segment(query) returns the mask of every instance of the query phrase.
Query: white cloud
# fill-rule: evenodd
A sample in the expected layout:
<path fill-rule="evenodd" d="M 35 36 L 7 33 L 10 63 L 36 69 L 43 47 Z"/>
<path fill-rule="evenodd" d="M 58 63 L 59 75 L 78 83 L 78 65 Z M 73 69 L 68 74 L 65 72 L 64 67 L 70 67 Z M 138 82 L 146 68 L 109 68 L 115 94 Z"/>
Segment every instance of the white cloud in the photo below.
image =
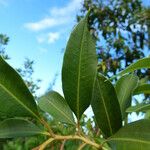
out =
<path fill-rule="evenodd" d="M 35 39 L 37 39 L 38 43 L 44 43 L 45 41 L 45 37 L 43 36 L 39 36 Z"/>
<path fill-rule="evenodd" d="M 50 32 L 48 35 L 48 43 L 53 43 L 57 40 L 59 39 L 60 35 L 58 32 Z"/>
<path fill-rule="evenodd" d="M 50 14 L 46 17 L 40 20 L 41 21 L 33 22 L 25 23 L 24 27 L 25 26 L 28 29 L 34 31 L 39 31 L 50 28 L 55 27 L 60 25 L 64 25 L 69 23 L 73 21 L 74 17 L 75 14 L 76 16 L 77 9 L 78 11 L 81 7 L 81 2 L 84 0 L 71 0 L 66 6 L 62 7 L 54 7 L 50 9 Z"/>
<path fill-rule="evenodd" d="M 81 2 L 84 0 L 71 0 L 70 3 L 69 3 L 64 7 L 61 8 L 55 7 L 51 9 L 50 10 L 50 14 L 53 16 L 65 16 L 68 15 L 66 16 L 70 15 L 69 16 L 73 13 L 77 11 L 79 8 L 80 10 L 81 4 Z"/>
<path fill-rule="evenodd" d="M 25 26 L 27 28 L 30 30 L 34 31 L 38 31 L 49 28 L 59 25 L 64 24 L 66 20 L 67 19 L 61 20 L 63 19 L 59 19 L 59 22 L 57 19 L 49 17 L 50 18 L 45 18 L 37 22 L 31 23 L 26 23 Z"/>
<path fill-rule="evenodd" d="M 39 42 L 40 44 L 43 43 L 51 44 L 56 42 L 60 37 L 60 32 L 50 32 L 46 34 L 43 34 L 37 37 L 38 44 Z"/>

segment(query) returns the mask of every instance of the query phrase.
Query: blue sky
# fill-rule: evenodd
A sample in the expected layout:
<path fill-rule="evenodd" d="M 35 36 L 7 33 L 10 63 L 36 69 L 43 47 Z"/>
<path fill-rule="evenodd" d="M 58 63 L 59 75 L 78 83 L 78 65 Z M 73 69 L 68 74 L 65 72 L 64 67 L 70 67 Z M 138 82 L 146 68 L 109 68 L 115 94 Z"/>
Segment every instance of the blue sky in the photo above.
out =
<path fill-rule="evenodd" d="M 34 77 L 35 79 L 39 78 L 42 79 L 41 88 L 38 92 L 38 96 L 39 95 L 43 94 L 49 86 L 50 83 L 53 79 L 56 73 L 60 74 L 59 75 L 54 89 L 61 93 L 61 69 L 63 57 L 63 50 L 65 47 L 70 33 L 73 27 L 76 23 L 76 15 L 79 11 L 81 7 L 82 0 L 21 0 L 0 0 L 0 16 L 1 20 L 0 25 L 0 33 L 6 34 L 10 37 L 10 41 L 7 47 L 6 46 L 6 51 L 11 58 L 8 62 L 14 67 L 16 68 L 20 67 L 23 63 L 25 58 L 27 57 L 35 61 L 34 70 L 35 70 Z M 150 4 L 150 0 L 142 0 L 146 6 Z"/>
<path fill-rule="evenodd" d="M 37 94 L 43 94 L 48 87 L 50 83 L 53 79 L 55 75 L 55 73 L 59 73 L 58 79 L 56 83 L 55 90 L 61 92 L 61 81 L 60 83 L 61 75 L 61 67 L 63 58 L 63 54 L 62 52 L 66 45 L 67 40 L 72 29 L 76 22 L 76 15 L 80 8 L 81 8 L 81 4 L 82 0 L 42 0 L 44 1 L 38 0 L 0 0 L 0 16 L 1 20 L 0 27 L 0 33 L 6 34 L 10 37 L 10 41 L 7 47 L 6 46 L 6 51 L 11 58 L 8 62 L 14 67 L 20 67 L 23 63 L 25 58 L 27 57 L 31 59 L 35 60 L 34 70 L 35 68 L 34 79 L 38 78 L 42 79 L 41 88 Z"/>
<path fill-rule="evenodd" d="M 63 50 L 65 47 L 70 33 L 73 27 L 76 23 L 76 15 L 79 11 L 81 7 L 81 2 L 84 0 L 0 0 L 0 16 L 1 20 L 0 25 L 0 33 L 7 34 L 10 38 L 10 42 L 6 48 L 7 54 L 12 58 L 8 62 L 15 68 L 20 67 L 23 63 L 25 58 L 27 57 L 35 61 L 34 70 L 35 70 L 34 77 L 35 79 L 39 78 L 42 79 L 41 88 L 38 92 L 38 95 L 44 94 L 54 77 L 57 72 L 59 74 L 54 90 L 55 90 L 62 94 L 61 85 L 61 69 L 63 57 Z M 144 5 L 150 5 L 150 0 L 143 0 Z M 91 108 L 87 111 L 91 112 Z M 137 118 L 132 116 L 131 116 L 131 118 Z"/>

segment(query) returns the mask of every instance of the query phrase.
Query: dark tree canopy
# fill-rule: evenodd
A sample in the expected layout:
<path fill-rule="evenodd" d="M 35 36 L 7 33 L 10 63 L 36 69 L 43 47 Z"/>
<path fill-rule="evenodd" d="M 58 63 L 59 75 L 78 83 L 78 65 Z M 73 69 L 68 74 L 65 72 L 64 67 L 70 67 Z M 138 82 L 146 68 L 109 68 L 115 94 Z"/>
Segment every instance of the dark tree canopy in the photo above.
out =
<path fill-rule="evenodd" d="M 8 43 L 9 41 L 9 37 L 8 36 L 4 34 L 0 34 L 0 55 L 3 56 L 4 59 L 9 59 L 9 57 L 6 53 L 5 51 L 5 47 Z"/>
<path fill-rule="evenodd" d="M 84 0 L 81 12 L 77 17 L 78 22 L 90 8 L 91 10 L 91 14 L 89 22 L 90 27 L 94 33 L 97 39 L 97 50 L 99 61 L 98 67 L 99 65 L 99 71 L 109 76 L 110 75 L 115 74 L 120 70 L 127 66 L 138 59 L 149 55 L 150 45 L 150 9 L 143 6 L 141 0 L 111 0 L 107 1 L 97 0 Z M 149 71 L 144 72 L 138 71 L 137 73 L 141 78 L 146 76 L 144 75 L 149 75 Z"/>

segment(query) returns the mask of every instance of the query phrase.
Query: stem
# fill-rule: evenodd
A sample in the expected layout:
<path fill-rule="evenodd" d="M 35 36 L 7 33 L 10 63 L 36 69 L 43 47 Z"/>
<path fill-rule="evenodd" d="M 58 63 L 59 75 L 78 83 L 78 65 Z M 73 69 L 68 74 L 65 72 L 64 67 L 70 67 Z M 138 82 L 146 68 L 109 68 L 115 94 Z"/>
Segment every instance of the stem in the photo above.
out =
<path fill-rule="evenodd" d="M 128 123 L 128 114 L 125 118 L 124 123 L 124 125 L 127 125 Z"/>
<path fill-rule="evenodd" d="M 86 145 L 86 143 L 82 143 L 79 147 L 78 150 L 82 150 Z"/>
<path fill-rule="evenodd" d="M 64 147 L 66 140 L 63 140 L 62 144 L 61 145 L 60 150 L 64 150 Z"/>
<path fill-rule="evenodd" d="M 55 139 L 51 138 L 49 139 L 40 145 L 32 149 L 33 150 L 44 150 L 44 148 L 47 148 L 45 147 Z"/>
<path fill-rule="evenodd" d="M 47 122 L 42 118 L 40 120 L 43 125 L 47 128 L 51 136 L 52 137 L 56 136 L 55 135 Z"/>
<path fill-rule="evenodd" d="M 84 143 L 92 146 L 98 149 L 98 150 L 102 150 L 102 148 L 103 150 L 102 145 L 100 145 L 82 136 L 76 135 L 60 136 L 62 135 L 55 135 L 54 137 L 49 139 L 39 146 L 31 150 L 45 150 L 43 149 L 47 147 L 46 146 L 55 140 L 65 140 L 63 141 L 70 140 L 80 140 L 84 142 Z"/>
<path fill-rule="evenodd" d="M 78 135 L 82 135 L 82 128 L 81 130 L 79 119 L 77 122 L 77 133 Z"/>
<path fill-rule="evenodd" d="M 100 129 L 98 129 L 96 133 L 96 136 L 99 136 L 100 134 Z"/>
<path fill-rule="evenodd" d="M 102 149 L 101 145 L 98 144 L 82 136 L 74 135 L 63 136 L 59 135 L 55 135 L 54 140 L 80 140 L 89 145 L 96 147 L 98 149 Z"/>
<path fill-rule="evenodd" d="M 45 149 L 47 145 L 53 141 L 55 140 L 52 138 L 51 138 L 49 139 L 42 144 L 40 145 L 38 150 L 44 150 L 44 147 Z"/>

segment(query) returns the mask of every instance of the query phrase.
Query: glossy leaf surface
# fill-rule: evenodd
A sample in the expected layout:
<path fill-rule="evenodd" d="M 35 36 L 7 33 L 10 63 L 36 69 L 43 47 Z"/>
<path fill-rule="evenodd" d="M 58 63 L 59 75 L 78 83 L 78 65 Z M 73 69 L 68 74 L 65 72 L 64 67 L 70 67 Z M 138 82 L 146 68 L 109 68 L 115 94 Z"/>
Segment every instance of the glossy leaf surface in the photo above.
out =
<path fill-rule="evenodd" d="M 5 116 L 12 117 L 21 116 L 19 117 L 27 116 L 27 117 L 31 116 L 37 118 L 38 118 L 38 113 L 37 109 L 36 104 L 32 95 L 30 92 L 22 79 L 15 70 L 4 61 L 2 57 L 0 57 L 0 115 Z"/>
<path fill-rule="evenodd" d="M 119 150 L 140 150 L 138 149 L 145 150 L 149 150 L 150 146 L 150 120 L 146 119 L 148 120 L 144 119 L 146 120 L 142 120 L 131 123 L 126 126 L 122 128 L 114 135 L 108 140 L 111 143 L 114 150 L 116 149 Z"/>
<path fill-rule="evenodd" d="M 112 135 L 120 129 L 122 125 L 121 113 L 119 104 L 115 90 L 115 89 L 109 80 L 107 80 L 104 76 L 100 75 L 98 75 L 95 85 L 93 93 L 92 103 L 91 103 L 93 111 L 95 115 L 95 117 L 100 129 L 106 137 L 108 137 Z"/>
<path fill-rule="evenodd" d="M 39 99 L 39 107 L 44 111 L 48 113 L 53 116 L 55 120 L 62 122 L 71 124 L 75 124 L 73 116 L 73 114 L 66 101 L 59 93 L 53 91 L 51 92 L 50 92 L 43 96 Z"/>
<path fill-rule="evenodd" d="M 137 87 L 138 83 L 138 77 L 132 74 L 128 74 L 130 75 L 125 75 L 120 78 L 117 82 L 115 87 L 116 91 L 120 106 L 122 114 L 122 118 L 124 119 L 126 115 L 126 110 L 130 105 L 131 107 L 131 98 L 133 97 L 131 97 L 134 90 Z"/>
<path fill-rule="evenodd" d="M 96 54 L 95 41 L 91 35 L 88 28 L 88 13 L 85 18 L 81 20 L 77 26 L 76 26 L 72 32 L 68 42 L 67 45 L 65 53 L 63 62 L 62 75 L 62 82 L 64 95 L 67 102 L 72 110 L 75 114 L 78 120 L 82 117 L 81 116 L 88 107 L 90 103 L 92 96 L 92 92 L 96 76 L 97 68 L 97 59 Z"/>
<path fill-rule="evenodd" d="M 31 122 L 28 121 L 24 119 L 7 119 L 0 123 L 0 138 L 11 138 L 22 137 L 31 136 L 39 134 L 44 134 L 44 131 L 40 129 L 35 125 Z"/>
<path fill-rule="evenodd" d="M 116 75 L 111 78 L 112 79 L 116 78 L 115 77 L 123 75 L 127 73 L 132 72 L 139 69 L 150 68 L 150 57 L 147 57 L 145 58 L 137 60 L 135 63 L 133 63 L 126 68 L 122 71 L 120 72 Z"/>
<path fill-rule="evenodd" d="M 132 106 L 127 109 L 126 112 L 130 113 L 133 112 L 141 112 L 139 111 L 144 112 L 145 112 L 149 110 L 150 110 L 150 104 L 140 103 L 142 104 L 137 104 L 136 106 Z"/>
<path fill-rule="evenodd" d="M 141 94 L 150 94 L 150 84 L 144 84 L 140 85 L 135 89 L 133 93 L 134 95 Z"/>

